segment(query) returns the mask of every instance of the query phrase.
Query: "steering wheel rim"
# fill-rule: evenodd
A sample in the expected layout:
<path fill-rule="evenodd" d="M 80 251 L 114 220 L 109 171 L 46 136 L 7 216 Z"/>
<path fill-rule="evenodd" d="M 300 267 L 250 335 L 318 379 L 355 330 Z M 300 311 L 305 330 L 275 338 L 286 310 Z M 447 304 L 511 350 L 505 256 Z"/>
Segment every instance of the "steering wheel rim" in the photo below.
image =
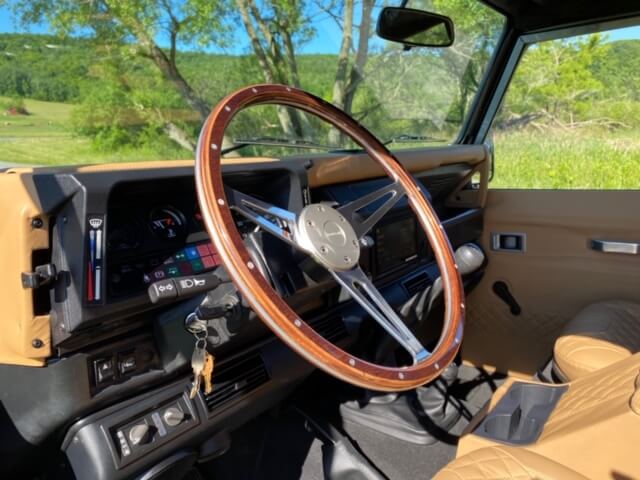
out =
<path fill-rule="evenodd" d="M 452 249 L 443 227 L 429 202 L 412 176 L 379 140 L 353 119 L 333 105 L 304 91 L 283 85 L 266 84 L 245 87 L 229 95 L 219 102 L 203 125 L 198 143 L 195 174 L 198 198 L 206 228 L 227 272 L 251 307 L 268 327 L 290 347 L 317 367 L 336 377 L 353 385 L 380 391 L 399 391 L 412 389 L 436 378 L 456 356 L 462 340 L 465 308 L 463 287 Z M 231 211 L 227 193 L 222 177 L 221 152 L 223 135 L 231 119 L 245 107 L 272 104 L 297 108 L 325 120 L 360 145 L 368 155 L 376 161 L 387 175 L 405 190 L 408 201 L 431 245 L 441 274 L 445 301 L 445 321 L 438 345 L 429 356 L 410 366 L 392 367 L 374 364 L 355 357 L 322 337 L 303 321 L 275 291 L 253 262 L 238 231 Z"/>

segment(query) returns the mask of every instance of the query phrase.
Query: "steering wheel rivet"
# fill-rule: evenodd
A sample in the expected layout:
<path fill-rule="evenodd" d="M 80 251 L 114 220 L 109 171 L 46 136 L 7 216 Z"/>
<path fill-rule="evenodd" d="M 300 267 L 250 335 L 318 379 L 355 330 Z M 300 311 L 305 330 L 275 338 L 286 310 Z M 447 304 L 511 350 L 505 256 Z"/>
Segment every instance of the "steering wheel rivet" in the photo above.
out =
<path fill-rule="evenodd" d="M 313 221 L 309 220 L 308 222 L 307 220 L 307 226 L 311 227 L 315 227 L 313 226 L 315 225 Z"/>
<path fill-rule="evenodd" d="M 257 93 L 258 92 L 256 88 L 253 88 L 251 89 L 253 93 Z"/>
<path fill-rule="evenodd" d="M 247 265 L 249 269 L 254 269 L 255 267 L 254 263 L 250 261 L 246 263 L 248 264 Z"/>
<path fill-rule="evenodd" d="M 355 359 L 351 358 L 348 363 L 352 366 L 355 366 L 356 362 Z"/>
<path fill-rule="evenodd" d="M 217 203 L 222 206 L 223 205 L 225 204 L 225 201 L 221 198 L 217 200 Z"/>
<path fill-rule="evenodd" d="M 224 110 L 228 112 L 232 110 L 230 108 L 228 105 L 224 107 Z"/>
<path fill-rule="evenodd" d="M 404 377 L 405 377 L 403 372 L 399 372 L 398 375 L 398 376 L 400 379 L 404 379 Z"/>
<path fill-rule="evenodd" d="M 295 319 L 294 324 L 297 327 L 301 327 L 302 323 L 300 319 Z"/>
<path fill-rule="evenodd" d="M 344 257 L 344 262 L 348 264 L 349 263 L 351 262 L 351 258 L 347 256 Z"/>
<path fill-rule="evenodd" d="M 218 150 L 218 148 L 217 144 L 213 143 L 212 145 L 211 143 L 211 148 L 214 150 Z"/>
<path fill-rule="evenodd" d="M 436 369 L 439 369 L 440 367 L 438 362 L 437 361 L 434 365 Z"/>
<path fill-rule="evenodd" d="M 324 254 L 326 254 L 328 251 L 327 247 L 323 245 L 323 246 L 320 247 L 320 252 Z"/>

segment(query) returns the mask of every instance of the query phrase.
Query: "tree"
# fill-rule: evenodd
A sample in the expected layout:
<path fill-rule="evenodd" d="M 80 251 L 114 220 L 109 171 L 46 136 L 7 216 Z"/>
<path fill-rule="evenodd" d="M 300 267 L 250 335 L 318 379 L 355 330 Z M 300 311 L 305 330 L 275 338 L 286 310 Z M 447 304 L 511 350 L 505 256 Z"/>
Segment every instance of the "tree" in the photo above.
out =
<path fill-rule="evenodd" d="M 588 36 L 544 42 L 534 45 L 528 49 L 519 65 L 509 90 L 502 116 L 502 123 L 521 126 L 534 121 L 551 124 L 563 127 L 572 126 L 590 111 L 603 88 L 603 84 L 595 74 L 595 66 L 607 56 L 609 46 L 603 42 L 603 37 L 598 34 Z"/>
<path fill-rule="evenodd" d="M 261 2 L 259 7 L 255 0 L 236 0 L 242 21 L 250 41 L 252 49 L 257 59 L 266 82 L 286 84 L 301 88 L 295 49 L 297 44 L 303 43 L 313 35 L 313 31 L 309 24 L 309 19 L 303 14 L 307 3 L 296 0 L 273 0 Z M 308 121 L 305 116 L 295 110 L 282 107 L 277 107 L 278 117 L 283 130 L 289 136 L 304 136 L 309 129 Z"/>
<path fill-rule="evenodd" d="M 9 3 L 15 13 L 24 24 L 47 22 L 60 34 L 84 33 L 88 30 L 99 40 L 109 44 L 128 46 L 133 54 L 151 61 L 166 80 L 172 85 L 182 98 L 198 115 L 203 122 L 210 112 L 210 105 L 192 87 L 182 74 L 176 61 L 177 48 L 180 43 L 196 43 L 202 46 L 224 43 L 226 36 L 225 16 L 228 7 L 224 0 L 186 0 L 179 2 L 172 0 L 93 0 L 89 1 L 49 0 L 16 0 Z M 179 138 L 183 145 L 189 135 L 168 119 L 164 119 L 167 131 L 172 132 L 175 138 Z M 168 36 L 169 49 L 162 49 L 157 40 L 162 35 Z M 0 5 L 5 5 L 7 1 L 0 0 Z"/>

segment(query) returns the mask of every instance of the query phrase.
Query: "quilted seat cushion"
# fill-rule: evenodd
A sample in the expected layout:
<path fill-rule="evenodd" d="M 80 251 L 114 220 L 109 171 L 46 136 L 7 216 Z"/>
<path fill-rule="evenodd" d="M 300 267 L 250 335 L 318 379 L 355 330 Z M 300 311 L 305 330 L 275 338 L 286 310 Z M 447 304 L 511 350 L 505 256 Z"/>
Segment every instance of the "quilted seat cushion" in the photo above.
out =
<path fill-rule="evenodd" d="M 453 461 L 435 476 L 434 480 L 552 480 L 560 479 L 565 480 L 587 480 L 585 477 L 566 467 L 547 458 L 521 448 L 511 447 L 488 447 L 471 452 Z"/>
<path fill-rule="evenodd" d="M 640 350 L 640 304 L 620 300 L 595 303 L 585 308 L 567 324 L 560 337 L 556 340 L 554 348 L 554 366 L 557 373 L 565 380 L 570 381 L 629 357 Z"/>

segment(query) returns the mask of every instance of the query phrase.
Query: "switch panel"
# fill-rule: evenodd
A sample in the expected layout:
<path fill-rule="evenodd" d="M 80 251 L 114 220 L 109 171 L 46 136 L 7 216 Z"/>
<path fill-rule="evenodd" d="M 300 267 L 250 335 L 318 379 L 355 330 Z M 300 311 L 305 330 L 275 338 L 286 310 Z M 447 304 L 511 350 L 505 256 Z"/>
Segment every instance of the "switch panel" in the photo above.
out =
<path fill-rule="evenodd" d="M 160 368 L 160 364 L 153 341 L 146 336 L 135 341 L 130 340 L 98 350 L 89 357 L 89 371 L 93 373 L 91 381 L 91 388 L 93 396 L 109 386 L 125 382 L 135 376 L 156 368 Z"/>
<path fill-rule="evenodd" d="M 117 465 L 121 468 L 141 457 L 195 426 L 199 423 L 196 412 L 187 396 L 184 392 L 180 397 L 163 402 L 140 412 L 136 415 L 122 419 L 115 419 L 115 423 L 108 428 L 111 433 L 111 439 Z"/>

